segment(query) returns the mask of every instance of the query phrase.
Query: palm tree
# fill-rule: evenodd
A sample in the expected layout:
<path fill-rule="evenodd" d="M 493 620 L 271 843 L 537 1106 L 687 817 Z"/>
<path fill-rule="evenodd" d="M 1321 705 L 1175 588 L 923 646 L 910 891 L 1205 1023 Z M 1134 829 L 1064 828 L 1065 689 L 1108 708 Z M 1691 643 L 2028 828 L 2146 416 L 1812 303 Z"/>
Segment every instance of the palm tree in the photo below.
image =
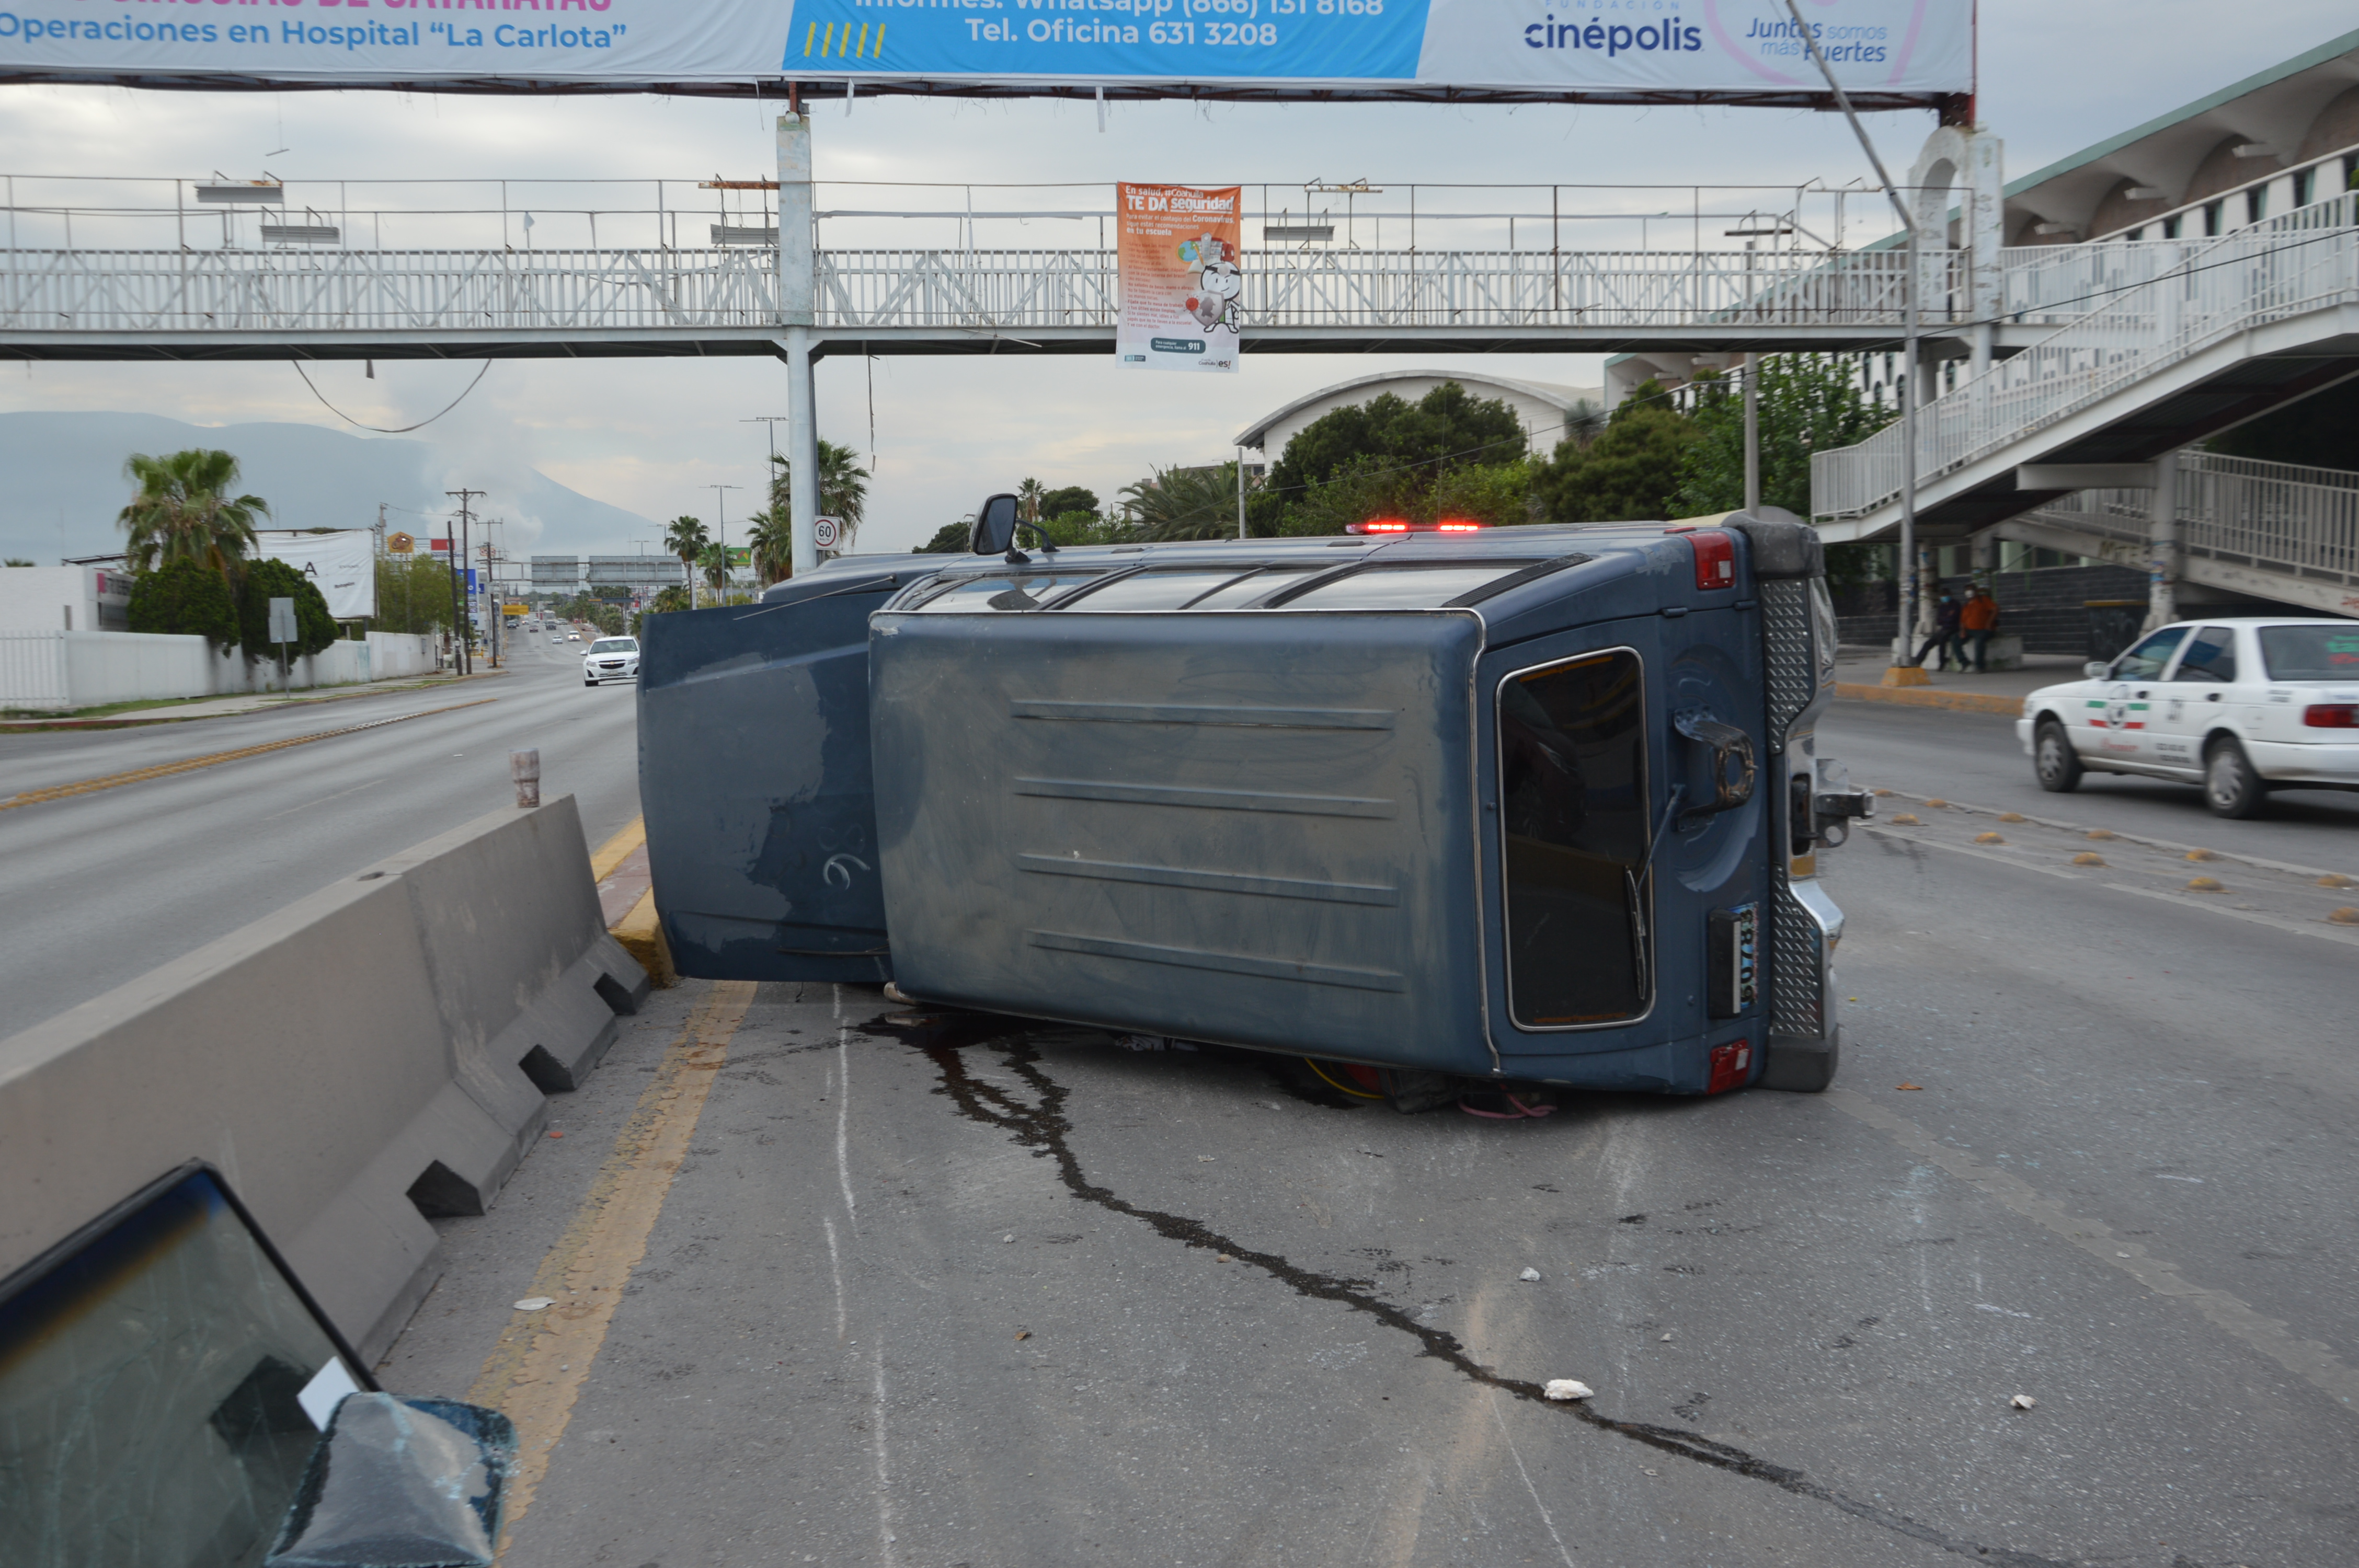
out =
<path fill-rule="evenodd" d="M 837 551 L 848 550 L 853 535 L 864 517 L 866 470 L 858 466 L 855 449 L 821 439 L 819 443 L 819 512 L 837 518 L 842 525 Z M 787 457 L 774 456 L 771 460 L 776 466 L 771 483 L 771 509 L 779 515 L 791 515 L 790 463 Z"/>
<path fill-rule="evenodd" d="M 704 546 L 696 557 L 696 563 L 706 583 L 722 600 L 725 603 L 730 565 L 727 547 L 718 543 L 712 543 Z"/>
<path fill-rule="evenodd" d="M 135 571 L 145 572 L 166 561 L 190 558 L 228 577 L 255 541 L 255 519 L 270 515 L 270 505 L 257 495 L 228 495 L 239 478 L 239 462 L 231 453 L 212 449 L 188 449 L 159 458 L 136 453 L 125 460 L 124 474 L 139 484 L 139 492 L 117 516 L 128 537 L 127 552 Z"/>
<path fill-rule="evenodd" d="M 775 506 L 752 515 L 748 542 L 758 581 L 765 587 L 792 576 L 792 541 L 790 522 L 782 508 Z"/>
<path fill-rule="evenodd" d="M 1037 524 L 1041 521 L 1041 503 L 1047 492 L 1046 487 L 1037 479 L 1027 477 L 1019 482 L 1016 492 L 1021 515 L 1026 522 Z"/>
<path fill-rule="evenodd" d="M 665 548 L 679 557 L 683 565 L 683 574 L 688 583 L 691 609 L 695 608 L 695 581 L 692 572 L 694 564 L 710 541 L 709 532 L 700 519 L 682 514 L 668 525 L 664 538 Z"/>
<path fill-rule="evenodd" d="M 1156 470 L 1152 476 L 1125 487 L 1121 493 L 1139 539 L 1160 541 L 1221 538 L 1234 535 L 1236 528 L 1236 468 L 1233 462 L 1200 468 L 1174 468 Z"/>

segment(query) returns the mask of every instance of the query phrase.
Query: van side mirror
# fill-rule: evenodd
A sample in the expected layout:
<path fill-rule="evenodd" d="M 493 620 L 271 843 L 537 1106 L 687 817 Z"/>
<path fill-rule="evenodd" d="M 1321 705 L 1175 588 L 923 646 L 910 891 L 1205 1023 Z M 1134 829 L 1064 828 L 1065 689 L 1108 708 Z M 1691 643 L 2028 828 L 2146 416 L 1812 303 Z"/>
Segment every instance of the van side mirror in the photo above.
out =
<path fill-rule="evenodd" d="M 970 544 L 972 553 L 979 555 L 998 555 L 1013 549 L 1019 516 L 1017 498 L 1010 492 L 991 495 L 977 510 Z"/>

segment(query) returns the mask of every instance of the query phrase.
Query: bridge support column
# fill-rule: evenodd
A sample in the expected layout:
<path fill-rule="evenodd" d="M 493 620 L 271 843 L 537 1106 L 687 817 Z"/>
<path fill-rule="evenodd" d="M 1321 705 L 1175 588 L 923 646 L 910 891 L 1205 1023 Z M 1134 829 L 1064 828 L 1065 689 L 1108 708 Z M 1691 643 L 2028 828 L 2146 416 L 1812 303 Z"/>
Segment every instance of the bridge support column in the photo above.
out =
<path fill-rule="evenodd" d="M 777 270 L 778 306 L 788 376 L 788 424 L 789 499 L 793 571 L 799 575 L 818 565 L 812 525 L 819 510 L 819 470 L 812 363 L 812 329 L 816 317 L 816 247 L 810 118 L 799 112 L 780 116 L 777 123 L 779 195 Z"/>
<path fill-rule="evenodd" d="M 784 338 L 789 382 L 788 436 L 793 567 L 798 575 L 810 570 L 819 565 L 812 524 L 819 513 L 819 461 L 811 335 L 808 327 L 788 327 Z"/>
<path fill-rule="evenodd" d="M 2177 500 L 2178 453 L 2173 450 L 2156 460 L 2155 488 L 2149 492 L 2149 542 L 2150 562 L 2149 607 L 2145 627 L 2149 631 L 2175 622 L 2179 619 L 2176 594 L 2181 570 Z"/>

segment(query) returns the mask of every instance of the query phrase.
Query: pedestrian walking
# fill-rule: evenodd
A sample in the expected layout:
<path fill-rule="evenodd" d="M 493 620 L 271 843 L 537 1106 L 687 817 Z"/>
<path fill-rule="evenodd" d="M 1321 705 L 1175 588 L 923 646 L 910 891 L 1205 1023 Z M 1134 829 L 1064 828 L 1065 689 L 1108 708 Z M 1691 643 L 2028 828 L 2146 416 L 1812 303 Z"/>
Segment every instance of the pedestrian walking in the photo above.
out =
<path fill-rule="evenodd" d="M 1960 626 L 1972 643 L 1975 673 L 1987 673 L 1987 649 L 1990 638 L 1999 624 L 2001 611 L 1995 599 L 1978 587 L 1971 587 L 1960 611 Z"/>
<path fill-rule="evenodd" d="M 1953 595 L 1944 592 L 1937 602 L 1933 632 L 1917 650 L 1912 662 L 1921 666 L 1929 651 L 1936 653 L 1943 669 L 1964 666 L 1963 644 L 1960 635 L 1962 607 Z"/>

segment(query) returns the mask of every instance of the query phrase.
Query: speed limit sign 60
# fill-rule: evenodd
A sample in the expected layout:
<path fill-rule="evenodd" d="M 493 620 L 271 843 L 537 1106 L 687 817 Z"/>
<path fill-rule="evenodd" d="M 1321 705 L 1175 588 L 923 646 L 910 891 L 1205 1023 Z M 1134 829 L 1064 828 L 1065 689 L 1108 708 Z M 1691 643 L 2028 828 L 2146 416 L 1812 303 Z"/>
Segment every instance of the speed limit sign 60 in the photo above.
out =
<path fill-rule="evenodd" d="M 834 548 L 841 535 L 842 525 L 839 520 L 833 517 L 821 515 L 813 520 L 813 540 L 816 547 L 821 549 Z"/>

